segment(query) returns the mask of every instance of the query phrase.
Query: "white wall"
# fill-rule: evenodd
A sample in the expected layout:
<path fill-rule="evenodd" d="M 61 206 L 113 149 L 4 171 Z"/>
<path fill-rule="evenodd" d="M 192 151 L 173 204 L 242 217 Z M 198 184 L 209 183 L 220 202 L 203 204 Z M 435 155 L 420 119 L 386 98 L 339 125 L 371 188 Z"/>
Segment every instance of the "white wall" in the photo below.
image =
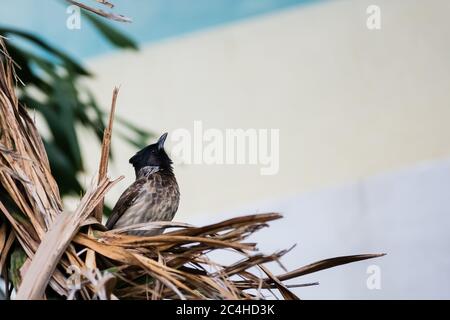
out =
<path fill-rule="evenodd" d="M 262 251 L 268 253 L 298 245 L 281 260 L 289 271 L 315 261 L 336 256 L 367 253 L 387 253 L 386 256 L 372 260 L 363 261 L 320 272 L 288 283 L 320 282 L 320 286 L 294 289 L 302 299 L 450 299 L 450 257 L 448 253 L 450 240 L 450 160 L 427 163 L 395 172 L 385 173 L 337 188 L 328 188 L 319 192 L 313 192 L 272 202 L 261 202 L 248 205 L 240 209 L 214 216 L 202 215 L 195 218 L 194 223 L 201 224 L 233 217 L 238 213 L 246 214 L 257 212 L 282 212 L 284 219 L 272 223 L 270 228 L 259 231 L 253 239 L 259 243 Z M 367 268 L 372 265 L 378 266 L 381 273 L 381 290 L 368 290 L 366 283 L 368 277 Z M 284 273 L 273 264 L 272 269 Z"/>

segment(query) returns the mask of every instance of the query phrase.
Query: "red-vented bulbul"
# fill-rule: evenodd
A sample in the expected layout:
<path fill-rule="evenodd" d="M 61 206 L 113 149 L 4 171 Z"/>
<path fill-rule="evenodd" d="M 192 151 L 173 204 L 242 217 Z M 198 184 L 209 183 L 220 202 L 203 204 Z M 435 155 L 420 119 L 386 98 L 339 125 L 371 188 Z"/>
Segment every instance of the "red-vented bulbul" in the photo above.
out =
<path fill-rule="evenodd" d="M 120 197 L 113 209 L 111 215 L 107 221 L 106 226 L 109 229 L 119 228 L 135 224 L 156 221 L 171 221 L 173 218 L 178 208 L 180 195 L 179 188 L 173 170 L 171 160 L 164 150 L 164 143 L 168 134 L 166 133 L 161 136 L 157 142 L 146 147 L 135 154 L 129 161 L 135 169 L 136 179 L 134 183 L 128 187 Z M 146 236 L 160 234 L 162 229 L 142 231 L 129 231 L 128 234 L 141 235 Z"/>

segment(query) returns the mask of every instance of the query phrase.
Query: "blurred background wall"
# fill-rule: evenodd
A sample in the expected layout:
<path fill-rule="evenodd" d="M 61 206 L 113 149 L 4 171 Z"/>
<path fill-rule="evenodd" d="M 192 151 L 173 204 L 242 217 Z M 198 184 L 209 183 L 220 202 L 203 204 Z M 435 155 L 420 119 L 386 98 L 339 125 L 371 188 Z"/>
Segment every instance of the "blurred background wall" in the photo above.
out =
<path fill-rule="evenodd" d="M 8 3 L 19 11 L 16 18 L 0 13 L 1 23 L 32 26 L 86 62 L 96 75 L 88 84 L 105 107 L 110 104 L 112 88 L 121 84 L 117 113 L 157 133 L 183 128 L 193 131 L 194 120 L 201 120 L 205 128 L 280 129 L 280 169 L 277 175 L 262 176 L 257 165 L 180 165 L 175 168 L 183 197 L 175 220 L 201 224 L 240 214 L 270 211 L 282 212 L 286 217 L 258 235 L 263 250 L 283 249 L 297 242 L 297 247 L 284 259 L 286 266 L 291 268 L 326 257 L 356 253 L 388 252 L 386 257 L 316 274 L 304 280 L 321 282 L 319 287 L 296 289 L 301 298 L 450 298 L 449 276 L 450 214 L 450 59 L 450 23 L 447 17 L 450 3 L 444 0 L 422 1 L 418 0 L 242 1 L 115 1 L 118 11 L 134 18 L 133 24 L 120 27 L 141 42 L 141 51 L 114 53 L 83 25 L 80 30 L 69 31 L 65 27 L 65 7 L 59 3 L 47 7 L 58 19 L 46 22 L 30 1 L 22 0 Z M 110 176 L 127 176 L 108 196 L 107 201 L 112 204 L 135 177 L 127 159 L 137 151 L 117 139 L 113 140 L 115 162 L 111 165 Z M 80 130 L 87 167 L 85 179 L 88 183 L 97 167 L 99 148 L 85 131 Z M 366 25 L 368 5 L 381 7 L 381 30 L 369 30 Z M 375 264 L 381 273 L 381 289 L 369 291 L 367 268 Z"/>

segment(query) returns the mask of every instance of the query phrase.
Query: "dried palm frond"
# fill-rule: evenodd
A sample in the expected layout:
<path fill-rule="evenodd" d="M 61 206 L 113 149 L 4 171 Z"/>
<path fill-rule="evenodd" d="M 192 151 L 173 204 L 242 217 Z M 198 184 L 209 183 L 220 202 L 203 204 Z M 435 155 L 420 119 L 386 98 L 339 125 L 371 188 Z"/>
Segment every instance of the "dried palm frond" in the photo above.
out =
<path fill-rule="evenodd" d="M 256 299 L 264 297 L 263 290 L 278 289 L 285 299 L 298 299 L 289 287 L 313 285 L 309 284 L 285 285 L 284 281 L 335 266 L 381 256 L 373 254 L 340 257 L 317 262 L 280 275 L 274 275 L 265 264 L 280 259 L 288 250 L 266 255 L 256 252 L 256 243 L 246 242 L 248 237 L 282 215 L 271 213 L 244 216 L 201 227 L 172 222 L 157 222 L 137 225 L 118 230 L 107 231 L 99 222 L 104 196 L 116 181 L 111 181 L 106 177 L 109 149 L 117 89 L 114 93 L 111 116 L 103 143 L 100 172 L 82 198 L 76 210 L 70 213 L 64 210 L 57 185 L 52 175 L 44 147 L 34 123 L 23 106 L 19 104 L 15 91 L 16 80 L 12 60 L 5 51 L 2 39 L 0 40 L 0 184 L 9 199 L 8 203 L 0 202 L 0 211 L 4 218 L 0 230 L 0 270 L 6 283 L 10 282 L 7 274 L 13 274 L 18 299 L 43 299 L 50 295 L 69 298 L 87 299 Z M 12 259 L 14 246 L 25 253 L 19 272 L 8 273 L 6 261 Z M 155 228 L 173 229 L 161 235 L 149 237 L 141 237 L 124 234 L 129 229 L 147 229 Z M 222 250 L 233 251 L 238 259 L 232 264 L 224 265 L 212 259 L 210 253 Z"/>
<path fill-rule="evenodd" d="M 71 0 L 66 0 L 67 2 L 72 4 L 73 5 L 77 6 L 82 9 L 103 17 L 109 19 L 121 22 L 132 22 L 132 19 L 123 15 L 104 11 L 98 8 L 93 7 L 85 4 L 85 3 L 79 1 Z M 114 8 L 114 4 L 105 0 L 96 0 L 97 2 L 110 8 L 110 9 Z"/>

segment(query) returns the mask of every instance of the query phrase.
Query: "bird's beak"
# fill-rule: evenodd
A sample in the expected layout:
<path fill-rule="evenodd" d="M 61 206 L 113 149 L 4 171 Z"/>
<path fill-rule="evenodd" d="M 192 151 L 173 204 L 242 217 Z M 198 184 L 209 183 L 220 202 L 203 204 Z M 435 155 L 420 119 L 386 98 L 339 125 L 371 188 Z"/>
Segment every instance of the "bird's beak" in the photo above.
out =
<path fill-rule="evenodd" d="M 168 135 L 168 133 L 164 133 L 159 139 L 157 143 L 158 143 L 158 149 L 161 150 L 164 148 L 164 144 L 166 139 Z"/>

